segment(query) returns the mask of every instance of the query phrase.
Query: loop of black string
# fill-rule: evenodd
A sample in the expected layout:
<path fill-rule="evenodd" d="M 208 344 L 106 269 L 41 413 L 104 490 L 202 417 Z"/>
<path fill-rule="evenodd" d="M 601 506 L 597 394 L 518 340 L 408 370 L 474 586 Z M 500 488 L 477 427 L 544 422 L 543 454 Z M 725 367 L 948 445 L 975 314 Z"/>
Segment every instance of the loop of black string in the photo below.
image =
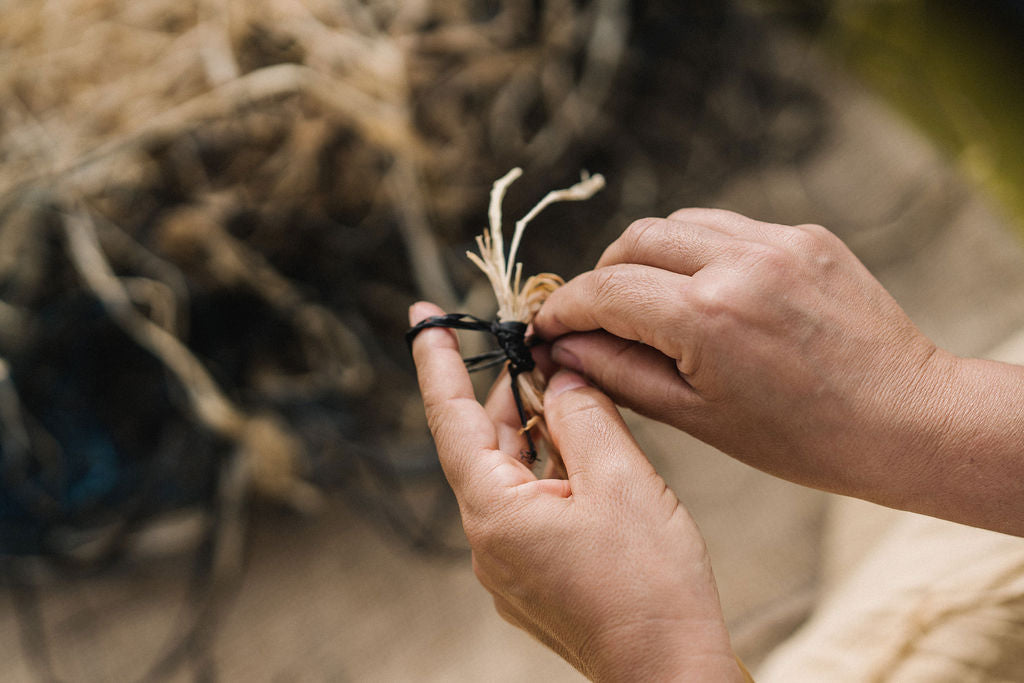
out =
<path fill-rule="evenodd" d="M 511 388 L 527 447 L 520 455 L 528 465 L 537 461 L 537 452 L 528 427 L 528 419 L 521 397 L 517 379 L 518 375 L 534 370 L 535 363 L 526 340 L 527 324 L 519 321 L 487 321 L 469 314 L 452 313 L 425 318 L 406 332 L 406 340 L 411 351 L 413 340 L 424 329 L 438 327 L 489 332 L 497 341 L 500 348 L 462 359 L 468 371 L 474 372 L 507 363 L 511 381 Z"/>

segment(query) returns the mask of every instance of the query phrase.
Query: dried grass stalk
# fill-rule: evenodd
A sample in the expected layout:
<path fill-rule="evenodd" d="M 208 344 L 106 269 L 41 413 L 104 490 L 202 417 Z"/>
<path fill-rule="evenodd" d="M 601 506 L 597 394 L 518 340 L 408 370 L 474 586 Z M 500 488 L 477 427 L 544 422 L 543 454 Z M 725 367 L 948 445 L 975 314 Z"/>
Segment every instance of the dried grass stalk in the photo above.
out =
<path fill-rule="evenodd" d="M 488 216 L 490 225 L 476 238 L 479 254 L 467 251 L 467 256 L 487 277 L 493 289 L 498 305 L 497 319 L 502 322 L 519 321 L 529 325 L 547 297 L 565 281 L 555 273 L 542 273 L 531 276 L 522 283 L 522 262 L 516 261 L 517 252 L 527 225 L 548 206 L 558 202 L 587 200 L 604 187 L 605 179 L 601 174 L 591 175 L 583 171 L 580 182 L 570 187 L 550 192 L 521 218 L 516 223 L 507 256 L 504 248 L 502 202 L 509 186 L 522 175 L 522 168 L 515 167 L 492 185 Z M 539 367 L 530 372 L 518 374 L 517 379 L 522 400 L 530 419 L 526 428 L 538 426 L 544 439 L 550 443 L 543 421 L 543 395 L 545 379 Z"/>
<path fill-rule="evenodd" d="M 271 415 L 247 415 L 228 398 L 200 362 L 177 337 L 136 310 L 126 285 L 115 275 L 102 250 L 89 212 L 79 209 L 65 215 L 64 228 L 69 257 L 85 284 L 103 304 L 113 320 L 141 346 L 154 354 L 186 391 L 192 412 L 205 427 L 237 445 L 236 455 L 245 475 L 244 489 L 250 488 L 304 510 L 315 508 L 319 501 L 319 493 L 297 476 L 302 466 L 303 450 L 300 442 L 279 419 Z"/>

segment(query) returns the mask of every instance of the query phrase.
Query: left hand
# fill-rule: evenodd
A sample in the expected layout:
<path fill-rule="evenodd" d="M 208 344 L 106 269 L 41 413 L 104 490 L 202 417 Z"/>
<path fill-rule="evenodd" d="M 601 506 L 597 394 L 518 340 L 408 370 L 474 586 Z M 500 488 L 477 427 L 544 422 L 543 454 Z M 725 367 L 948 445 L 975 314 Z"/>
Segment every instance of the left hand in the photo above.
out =
<path fill-rule="evenodd" d="M 412 347 L 427 415 L 445 474 L 457 497 L 477 577 L 492 594 L 497 611 L 509 622 L 527 631 L 593 680 L 745 680 L 733 656 L 705 544 L 691 517 L 641 451 L 609 398 L 574 373 L 563 370 L 552 377 L 545 395 L 545 416 L 552 438 L 564 458 L 568 479 L 539 479 L 517 457 L 524 444 L 506 373 L 500 379 L 483 407 L 476 401 L 452 330 L 431 327 L 418 335 Z M 442 312 L 435 306 L 421 302 L 410 309 L 411 324 Z"/>

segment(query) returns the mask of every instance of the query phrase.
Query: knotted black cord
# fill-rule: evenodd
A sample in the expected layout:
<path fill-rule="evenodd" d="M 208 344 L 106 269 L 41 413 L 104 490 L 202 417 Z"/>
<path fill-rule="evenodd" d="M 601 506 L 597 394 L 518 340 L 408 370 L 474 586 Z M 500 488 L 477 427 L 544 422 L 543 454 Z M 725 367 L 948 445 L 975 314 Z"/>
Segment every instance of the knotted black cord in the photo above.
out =
<path fill-rule="evenodd" d="M 518 374 L 532 371 L 536 366 L 525 337 L 528 324 L 520 321 L 486 321 L 470 314 L 452 313 L 425 318 L 406 332 L 406 339 L 411 352 L 413 340 L 424 329 L 438 327 L 490 332 L 496 339 L 500 348 L 462 359 L 468 371 L 474 372 L 499 365 L 507 361 L 512 393 L 528 448 L 519 454 L 528 465 L 535 463 L 538 457 L 528 426 L 528 419 L 522 401 L 517 381 Z"/>

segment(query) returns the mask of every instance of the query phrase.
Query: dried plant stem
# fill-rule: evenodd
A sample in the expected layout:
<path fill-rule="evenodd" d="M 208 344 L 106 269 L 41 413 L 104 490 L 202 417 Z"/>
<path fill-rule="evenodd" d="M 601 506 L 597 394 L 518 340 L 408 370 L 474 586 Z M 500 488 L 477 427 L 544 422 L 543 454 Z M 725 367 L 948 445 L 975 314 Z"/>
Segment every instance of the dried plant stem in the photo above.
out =
<path fill-rule="evenodd" d="M 179 240 L 191 250 L 198 247 L 204 254 L 205 267 L 216 280 L 226 286 L 243 285 L 258 294 L 301 332 L 304 352 L 310 366 L 317 369 L 304 374 L 285 376 L 263 376 L 262 387 L 275 397 L 292 396 L 308 396 L 331 389 L 347 396 L 363 394 L 372 384 L 374 372 L 366 351 L 358 336 L 327 307 L 308 301 L 296 286 L 269 263 L 261 254 L 233 236 L 223 226 L 225 212 L 231 205 L 211 198 L 206 205 L 181 209 L 167 217 L 161 226 L 167 239 Z"/>
<path fill-rule="evenodd" d="M 539 161 L 555 159 L 564 152 L 573 138 L 581 134 L 600 119 L 601 107 L 611 91 L 616 73 L 625 56 L 630 24 L 628 8 L 629 3 L 625 0 L 597 0 L 593 6 L 596 14 L 586 47 L 586 56 L 582 74 L 578 82 L 567 94 L 563 91 L 555 94 L 559 99 L 551 119 L 547 124 L 527 145 L 530 157 Z"/>
<path fill-rule="evenodd" d="M 238 444 L 237 456 L 244 461 L 249 484 L 255 489 L 292 504 L 300 509 L 309 509 L 317 503 L 318 495 L 314 489 L 297 478 L 296 473 L 302 453 L 301 446 L 281 422 L 266 416 L 248 416 L 230 401 L 195 356 L 173 335 L 135 310 L 128 292 L 111 268 L 102 251 L 92 219 L 85 210 L 77 208 L 64 216 L 64 233 L 72 263 L 87 286 L 99 299 L 115 322 L 141 346 L 153 353 L 178 381 L 186 393 L 193 412 L 202 424 L 215 433 Z"/>
<path fill-rule="evenodd" d="M 388 189 L 394 206 L 399 216 L 399 224 L 414 278 L 421 296 L 434 302 L 446 310 L 453 310 L 457 305 L 457 297 L 444 267 L 440 248 L 427 220 L 421 187 L 416 169 L 412 162 L 399 157 L 387 177 Z"/>
<path fill-rule="evenodd" d="M 31 444 L 25 424 L 20 400 L 16 388 L 13 384 L 8 363 L 4 358 L 0 358 L 0 425 L 2 429 L 0 433 L 0 445 L 2 445 L 6 467 L 20 468 L 31 451 Z"/>
<path fill-rule="evenodd" d="M 77 210 L 65 215 L 64 228 L 69 254 L 76 269 L 88 287 L 99 299 L 113 319 L 141 345 L 153 352 L 179 380 L 187 392 L 193 411 L 206 426 L 221 436 L 237 439 L 245 419 L 242 414 L 223 394 L 212 378 L 195 357 L 176 337 L 135 310 L 128 292 L 114 273 L 102 252 L 92 220 L 84 210 Z"/>
<path fill-rule="evenodd" d="M 200 51 L 205 68 L 208 81 L 214 86 L 238 78 L 241 72 L 230 44 L 227 25 L 228 3 L 220 2 L 216 0 L 200 0 L 198 7 L 201 18 L 200 28 L 205 35 L 200 42 L 201 46 Z"/>
<path fill-rule="evenodd" d="M 502 203 L 509 186 L 523 174 L 518 166 L 493 183 L 488 214 L 489 226 L 476 240 L 480 254 L 467 252 L 467 257 L 484 273 L 491 285 L 498 304 L 498 321 L 517 321 L 529 324 L 549 294 L 564 282 L 559 276 L 549 273 L 535 274 L 522 283 L 522 263 L 515 260 L 519 246 L 527 225 L 547 207 L 556 202 L 586 200 L 603 188 L 605 183 L 603 176 L 583 173 L 579 182 L 568 188 L 550 192 L 521 218 L 516 223 L 509 252 L 506 257 L 504 249 Z M 539 426 L 543 438 L 550 443 L 543 419 L 543 394 L 544 376 L 536 367 L 532 372 L 520 373 L 516 378 L 519 394 L 527 414 L 531 416 L 523 431 Z M 553 452 L 553 461 L 561 461 Z"/>
<path fill-rule="evenodd" d="M 369 96 L 348 84 L 304 66 L 293 64 L 278 64 L 253 71 L 221 85 L 172 108 L 160 115 L 148 120 L 136 129 L 111 140 L 84 154 L 76 156 L 70 161 L 56 164 L 52 172 L 21 177 L 0 189 L 3 196 L 36 184 L 45 178 L 52 182 L 64 176 L 74 175 L 77 189 L 85 195 L 100 190 L 112 166 L 120 162 L 119 157 L 179 136 L 206 121 L 225 118 L 245 107 L 261 101 L 297 94 L 308 96 L 354 125 L 369 142 L 401 154 L 420 149 L 408 123 L 407 110 Z"/>
<path fill-rule="evenodd" d="M 586 200 L 605 186 L 604 178 L 599 174 L 591 176 L 585 173 L 581 174 L 581 181 L 570 187 L 550 192 L 516 223 L 511 245 L 507 257 L 504 251 L 504 241 L 502 229 L 502 202 L 509 186 L 522 174 L 522 169 L 517 167 L 495 182 L 492 187 L 489 210 L 489 227 L 476 239 L 480 255 L 467 251 L 467 256 L 486 275 L 492 286 L 498 303 L 498 319 L 502 321 L 518 321 L 529 323 L 542 302 L 536 295 L 539 290 L 551 290 L 553 281 L 561 278 L 547 274 L 531 277 L 523 287 L 521 282 L 522 264 L 515 260 L 522 236 L 528 224 L 545 208 L 556 202 Z"/>
<path fill-rule="evenodd" d="M 586 200 L 593 196 L 596 192 L 603 188 L 605 183 L 604 178 L 600 174 L 592 176 L 584 173 L 580 182 L 566 189 L 551 191 L 522 218 L 516 222 L 515 230 L 509 250 L 508 263 L 505 274 L 505 280 L 511 282 L 512 270 L 512 264 L 515 260 L 521 239 L 527 225 L 542 211 L 548 206 L 557 202 Z M 517 269 L 521 271 L 521 264 L 517 263 Z"/>
<path fill-rule="evenodd" d="M 153 303 L 152 296 L 155 287 L 164 291 L 156 296 L 162 300 L 159 304 L 165 306 L 168 324 L 162 325 L 180 339 L 188 335 L 188 310 L 190 306 L 190 295 L 186 277 L 176 265 L 148 249 L 114 223 L 94 216 L 95 229 L 104 253 L 110 254 L 110 259 L 144 275 L 139 280 L 150 280 L 152 284 L 140 285 L 133 288 L 125 278 L 126 285 L 134 300 L 139 301 L 136 291 L 149 303 Z M 139 287 L 144 288 L 148 292 L 140 292 Z"/>

